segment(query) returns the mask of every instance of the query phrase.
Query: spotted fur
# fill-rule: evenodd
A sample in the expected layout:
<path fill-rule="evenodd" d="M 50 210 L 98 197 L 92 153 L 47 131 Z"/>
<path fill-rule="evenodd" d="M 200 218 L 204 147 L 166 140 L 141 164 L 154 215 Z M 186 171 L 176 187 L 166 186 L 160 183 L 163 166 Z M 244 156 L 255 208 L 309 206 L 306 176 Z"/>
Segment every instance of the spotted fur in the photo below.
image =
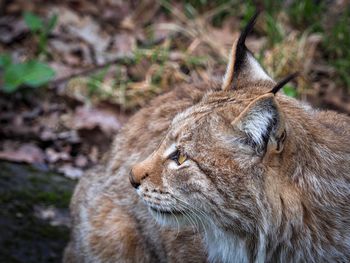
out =
<path fill-rule="evenodd" d="M 330 111 L 319 111 L 294 99 L 269 92 L 276 87 L 276 82 L 266 75 L 262 68 L 243 45 L 247 31 L 243 32 L 240 39 L 234 44 L 225 78 L 222 83 L 197 83 L 176 87 L 171 91 L 155 99 L 146 107 L 134 115 L 115 140 L 108 163 L 100 165 L 83 177 L 76 188 L 71 205 L 73 228 L 71 241 L 65 252 L 65 262 L 316 262 L 350 262 L 350 117 Z M 186 156 L 186 161 L 180 165 L 176 161 L 176 150 Z M 248 26 L 249 32 L 254 23 L 255 17 Z M 238 54 L 240 63 L 236 64 Z"/>

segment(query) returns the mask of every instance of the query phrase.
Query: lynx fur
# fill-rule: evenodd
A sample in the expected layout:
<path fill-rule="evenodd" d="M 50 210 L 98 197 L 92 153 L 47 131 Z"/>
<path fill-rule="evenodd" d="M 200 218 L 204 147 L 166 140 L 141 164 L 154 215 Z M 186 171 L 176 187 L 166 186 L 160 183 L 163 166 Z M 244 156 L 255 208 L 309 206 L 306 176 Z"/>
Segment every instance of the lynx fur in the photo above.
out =
<path fill-rule="evenodd" d="M 256 17 L 255 15 L 233 46 L 223 83 L 196 83 L 175 87 L 169 92 L 156 98 L 132 117 L 117 136 L 112 147 L 108 163 L 101 164 L 82 177 L 76 188 L 71 204 L 73 223 L 71 240 L 65 251 L 64 262 L 146 262 L 333 262 L 350 262 L 350 117 L 330 111 L 319 111 L 303 103 L 276 92 L 285 82 L 276 83 L 262 68 L 244 44 L 247 34 L 252 30 Z"/>

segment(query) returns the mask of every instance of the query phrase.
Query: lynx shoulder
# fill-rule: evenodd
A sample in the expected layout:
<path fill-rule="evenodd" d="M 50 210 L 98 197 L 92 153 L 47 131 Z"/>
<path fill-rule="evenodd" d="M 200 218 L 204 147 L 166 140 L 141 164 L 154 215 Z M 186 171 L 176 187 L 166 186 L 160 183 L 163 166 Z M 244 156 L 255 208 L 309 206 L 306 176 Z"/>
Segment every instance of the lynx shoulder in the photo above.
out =
<path fill-rule="evenodd" d="M 180 86 L 157 98 L 133 116 L 115 140 L 108 163 L 97 166 L 81 179 L 75 191 L 71 204 L 73 227 L 71 240 L 65 251 L 65 262 L 350 262 L 350 117 L 330 111 L 318 111 L 305 104 L 276 92 L 295 75 L 276 83 L 263 69 L 245 45 L 245 39 L 257 20 L 255 15 L 233 45 L 223 83 L 197 83 Z"/>

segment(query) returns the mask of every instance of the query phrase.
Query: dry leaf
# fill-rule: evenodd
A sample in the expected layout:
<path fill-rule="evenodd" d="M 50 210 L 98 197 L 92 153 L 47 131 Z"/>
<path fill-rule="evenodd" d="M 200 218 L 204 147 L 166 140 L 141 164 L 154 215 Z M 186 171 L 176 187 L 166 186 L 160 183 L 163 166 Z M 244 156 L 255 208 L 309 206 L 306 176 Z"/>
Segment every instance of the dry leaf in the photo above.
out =
<path fill-rule="evenodd" d="M 27 27 L 22 19 L 18 19 L 12 16 L 2 16 L 4 17 L 0 17 L 0 42 L 4 43 L 5 44 L 10 44 L 14 42 L 25 34 L 29 32 L 28 28 Z"/>
<path fill-rule="evenodd" d="M 51 163 L 55 163 L 59 161 L 68 161 L 72 158 L 71 157 L 67 152 L 58 152 L 51 148 L 47 148 L 45 152 L 46 152 L 47 158 L 47 160 Z"/>
<path fill-rule="evenodd" d="M 69 212 L 65 209 L 59 209 L 52 206 L 48 206 L 36 205 L 34 207 L 34 215 L 38 218 L 42 220 L 49 221 L 50 225 L 55 226 L 63 226 L 70 227 L 70 221 Z"/>
<path fill-rule="evenodd" d="M 0 159 L 17 162 L 34 163 L 44 163 L 45 157 L 45 156 L 43 152 L 40 148 L 35 145 L 30 143 L 27 143 L 20 146 L 20 147 L 16 149 L 10 148 L 10 145 L 6 145 L 8 146 L 2 151 L 0 151 Z"/>
<path fill-rule="evenodd" d="M 78 179 L 83 175 L 83 171 L 81 169 L 74 167 L 73 166 L 69 164 L 66 164 L 62 166 L 57 170 L 62 173 L 67 177 L 71 179 Z"/>
<path fill-rule="evenodd" d="M 121 128 L 121 124 L 117 117 L 115 113 L 110 110 L 101 108 L 94 108 L 87 106 L 82 106 L 77 108 L 73 115 L 66 115 L 62 117 L 64 125 L 69 128 L 75 130 L 86 129 L 91 130 L 97 127 L 101 129 L 105 134 L 110 135 L 117 131 Z"/>

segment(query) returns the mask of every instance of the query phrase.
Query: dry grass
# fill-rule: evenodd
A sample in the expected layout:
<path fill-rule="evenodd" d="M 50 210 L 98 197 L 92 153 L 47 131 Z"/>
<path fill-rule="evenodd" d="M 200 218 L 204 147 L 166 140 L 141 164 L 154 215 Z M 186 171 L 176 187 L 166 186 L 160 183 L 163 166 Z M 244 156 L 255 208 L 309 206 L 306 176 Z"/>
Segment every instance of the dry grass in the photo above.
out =
<path fill-rule="evenodd" d="M 114 104 L 118 104 L 125 109 L 131 109 L 144 105 L 150 98 L 167 90 L 172 86 L 179 83 L 195 81 L 199 79 L 206 80 L 219 77 L 223 73 L 230 46 L 226 43 L 233 41 L 234 37 L 238 36 L 240 24 L 236 22 L 235 27 L 227 29 L 228 27 L 214 28 L 211 23 L 211 18 L 231 6 L 229 2 L 201 14 L 197 14 L 193 19 L 188 18 L 178 7 L 166 1 L 156 2 L 171 14 L 169 21 L 152 24 L 144 28 L 145 33 L 154 30 L 160 30 L 167 32 L 167 36 L 161 41 L 147 48 L 139 46 L 134 50 L 134 63 L 124 67 L 124 76 L 119 76 L 107 74 L 99 79 L 88 77 L 70 81 L 67 90 L 67 94 L 76 94 L 72 96 L 82 98 L 88 95 L 89 101 L 95 103 L 106 100 Z M 322 35 L 306 31 L 302 32 L 294 29 L 289 23 L 286 13 L 282 13 L 276 25 L 284 34 L 282 40 L 275 41 L 271 32 L 277 30 L 267 23 L 263 16 L 257 26 L 262 36 L 252 38 L 248 40 L 250 46 L 257 46 L 260 56 L 260 61 L 270 75 L 277 80 L 297 70 L 301 75 L 296 81 L 299 95 L 310 91 L 310 73 L 315 70 L 316 58 L 319 52 L 318 48 L 323 39 Z M 137 9 L 134 14 L 129 15 L 122 24 L 129 29 L 137 28 L 135 16 L 141 11 Z M 135 79 L 129 74 L 137 69 L 141 78 Z M 154 16 L 157 8 L 151 10 Z M 96 87 L 91 93 L 91 85 Z M 147 20 L 153 22 L 150 15 Z"/>
<path fill-rule="evenodd" d="M 321 36 L 316 34 L 309 34 L 305 33 L 300 36 L 297 31 L 293 31 L 281 42 L 277 44 L 271 49 L 265 50 L 262 63 L 271 76 L 276 79 L 280 79 L 294 71 L 299 71 L 300 77 L 296 81 L 300 93 L 310 87 L 309 78 L 309 74 L 315 62 L 314 59 L 317 46 L 321 40 Z"/>

